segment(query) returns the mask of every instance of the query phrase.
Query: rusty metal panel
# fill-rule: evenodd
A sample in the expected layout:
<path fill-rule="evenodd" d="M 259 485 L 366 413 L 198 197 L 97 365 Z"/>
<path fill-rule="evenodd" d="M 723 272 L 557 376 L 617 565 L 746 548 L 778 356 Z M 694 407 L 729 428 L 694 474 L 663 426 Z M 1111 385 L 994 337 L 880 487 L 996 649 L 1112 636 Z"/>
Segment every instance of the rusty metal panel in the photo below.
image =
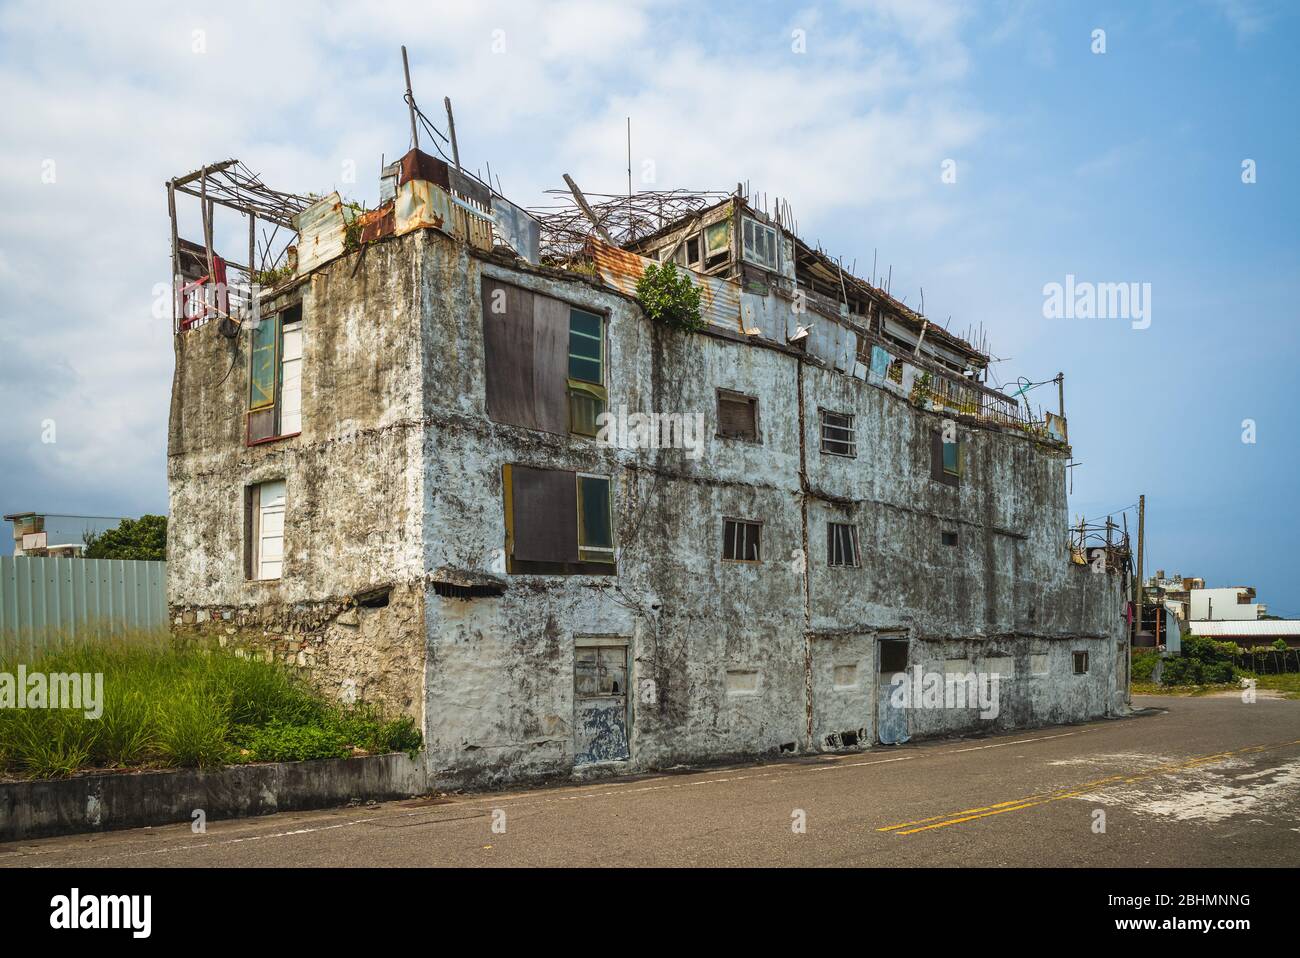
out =
<path fill-rule="evenodd" d="M 360 229 L 360 242 L 364 244 L 383 237 L 393 235 L 395 227 L 394 204 L 389 202 L 376 209 L 365 212 L 357 218 L 356 222 Z"/>
<path fill-rule="evenodd" d="M 419 228 L 431 227 L 485 251 L 492 250 L 492 223 L 485 214 L 472 212 L 459 203 L 445 190 L 428 180 L 413 180 L 399 185 L 394 203 L 394 233 L 401 235 Z"/>
<path fill-rule="evenodd" d="M 299 241 L 297 245 L 298 275 L 305 275 L 324 263 L 342 254 L 345 248 L 346 220 L 343 213 L 341 197 L 336 191 L 294 216 L 293 223 L 299 234 Z"/>
<path fill-rule="evenodd" d="M 705 276 L 689 270 L 682 270 L 701 291 L 701 316 L 709 323 L 732 332 L 741 332 L 740 288 L 737 283 L 717 277 Z M 603 281 L 629 296 L 636 297 L 636 286 L 646 267 L 655 261 L 592 238 L 589 246 Z"/>
<path fill-rule="evenodd" d="M 414 181 L 427 181 L 435 184 L 448 192 L 451 188 L 448 163 L 417 149 L 412 149 L 399 160 L 398 186 Z"/>

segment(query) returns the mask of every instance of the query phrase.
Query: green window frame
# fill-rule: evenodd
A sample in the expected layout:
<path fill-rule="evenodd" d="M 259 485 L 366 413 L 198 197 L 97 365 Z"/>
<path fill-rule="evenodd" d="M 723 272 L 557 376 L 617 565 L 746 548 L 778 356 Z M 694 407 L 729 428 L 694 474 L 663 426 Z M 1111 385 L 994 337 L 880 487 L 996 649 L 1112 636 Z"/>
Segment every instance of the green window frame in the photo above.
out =
<path fill-rule="evenodd" d="M 605 318 L 597 314 L 571 307 L 570 318 L 567 385 L 568 389 L 570 432 L 594 438 L 598 434 L 597 417 L 605 411 L 608 397 L 605 385 Z"/>
<path fill-rule="evenodd" d="M 570 379 L 597 385 L 604 385 L 604 317 L 575 308 L 570 308 L 570 315 L 568 375 Z"/>
<path fill-rule="evenodd" d="M 613 528 L 612 485 L 609 476 L 598 476 L 579 473 L 577 478 L 578 531 L 579 561 L 611 561 L 614 553 Z"/>

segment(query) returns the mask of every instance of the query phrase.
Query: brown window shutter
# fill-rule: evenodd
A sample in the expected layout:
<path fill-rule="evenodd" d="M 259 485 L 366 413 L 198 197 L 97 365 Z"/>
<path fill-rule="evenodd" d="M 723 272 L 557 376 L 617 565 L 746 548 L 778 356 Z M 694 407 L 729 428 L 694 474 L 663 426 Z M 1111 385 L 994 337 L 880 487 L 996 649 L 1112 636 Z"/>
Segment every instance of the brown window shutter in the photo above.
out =
<path fill-rule="evenodd" d="M 757 439 L 756 416 L 756 402 L 752 399 L 720 395 L 718 399 L 718 434 L 722 436 L 751 439 Z"/>
<path fill-rule="evenodd" d="M 547 296 L 533 295 L 533 356 L 532 400 L 536 429 L 566 436 L 569 432 L 568 400 L 567 385 L 568 380 L 570 305 Z"/>
<path fill-rule="evenodd" d="M 553 562 L 578 562 L 576 473 L 569 471 L 539 469 L 516 465 L 512 469 L 512 490 L 514 545 L 513 558 L 520 561 Z"/>
<path fill-rule="evenodd" d="M 486 406 L 488 417 L 495 421 L 531 428 L 537 428 L 534 406 L 534 317 L 533 294 L 526 290 L 485 277 L 482 282 L 482 297 Z M 504 302 L 505 313 L 493 313 L 493 304 L 498 301 Z M 504 294 L 503 300 L 497 295 L 498 291 Z"/>

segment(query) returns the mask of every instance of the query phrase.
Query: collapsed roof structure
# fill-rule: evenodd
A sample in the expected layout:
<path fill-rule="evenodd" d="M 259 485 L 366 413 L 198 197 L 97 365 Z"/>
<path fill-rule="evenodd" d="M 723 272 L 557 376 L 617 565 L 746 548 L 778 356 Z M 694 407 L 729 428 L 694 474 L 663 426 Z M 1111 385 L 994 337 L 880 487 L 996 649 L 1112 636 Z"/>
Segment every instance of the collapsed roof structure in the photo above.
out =
<path fill-rule="evenodd" d="M 1034 383 L 1022 378 L 1012 396 L 987 384 L 991 359 L 981 331 L 978 345 L 954 334 L 891 294 L 888 284 L 856 276 L 838 259 L 798 235 L 788 201 L 776 200 L 773 213 L 740 182 L 733 193 L 668 190 L 588 195 L 565 173 L 566 189 L 548 191 L 554 203 L 529 210 L 510 202 L 493 183 L 461 166 L 450 101 L 445 99 L 450 138 L 432 125 L 415 104 L 408 73 L 406 99 L 410 111 L 413 148 L 400 159 L 381 167 L 379 207 L 369 211 L 333 192 L 323 197 L 273 190 L 237 159 L 210 164 L 167 183 L 176 294 L 173 313 L 176 332 L 215 318 L 235 323 L 256 306 L 259 288 L 274 288 L 370 242 L 424 228 L 440 230 L 487 254 L 521 260 L 535 268 L 582 272 L 633 298 L 648 265 L 672 261 L 701 289 L 702 316 L 711 332 L 802 350 L 814 360 L 948 414 L 1019 427 L 1049 441 L 1067 442 L 1063 397 L 1057 413 L 1035 408 L 1023 396 L 1033 387 L 1064 380 L 1062 375 Z M 215 204 L 235 210 L 248 220 L 248 263 L 242 266 L 217 254 L 213 247 L 212 215 Z M 203 228 L 202 244 L 178 236 L 176 198 L 180 192 L 200 199 Z M 431 134 L 442 159 L 419 149 L 420 124 Z M 451 146 L 451 157 L 438 145 L 439 137 Z"/>

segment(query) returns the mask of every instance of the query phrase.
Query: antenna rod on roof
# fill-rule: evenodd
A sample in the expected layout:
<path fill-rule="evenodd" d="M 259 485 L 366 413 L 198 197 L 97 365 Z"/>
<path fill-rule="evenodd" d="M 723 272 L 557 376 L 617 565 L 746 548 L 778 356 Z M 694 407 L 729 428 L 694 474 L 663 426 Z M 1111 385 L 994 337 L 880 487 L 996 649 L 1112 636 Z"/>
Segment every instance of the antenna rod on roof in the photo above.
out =
<path fill-rule="evenodd" d="M 632 178 L 631 147 L 630 115 L 627 118 L 627 155 L 628 193 L 629 201 L 632 196 Z"/>
<path fill-rule="evenodd" d="M 444 102 L 447 115 L 449 130 L 449 134 L 453 155 L 453 161 L 457 171 L 461 170 L 458 147 L 451 102 L 448 96 L 444 96 Z"/>
<path fill-rule="evenodd" d="M 416 117 L 416 109 L 414 101 L 409 69 L 409 64 L 406 47 L 402 44 L 401 49 L 406 86 L 405 98 L 408 105 L 410 119 L 413 148 L 418 149 L 418 133 Z"/>

